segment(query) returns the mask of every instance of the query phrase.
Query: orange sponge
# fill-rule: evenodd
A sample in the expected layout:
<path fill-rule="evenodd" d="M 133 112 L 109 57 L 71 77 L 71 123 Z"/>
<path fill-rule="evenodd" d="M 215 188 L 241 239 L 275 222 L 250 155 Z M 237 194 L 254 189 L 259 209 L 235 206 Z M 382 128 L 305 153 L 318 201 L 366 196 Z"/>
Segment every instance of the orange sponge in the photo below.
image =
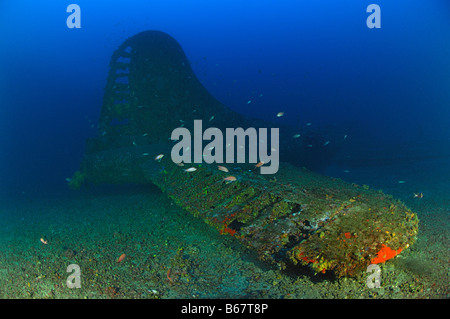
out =
<path fill-rule="evenodd" d="M 383 244 L 382 247 L 378 253 L 376 258 L 371 259 L 371 263 L 374 264 L 382 263 L 389 259 L 393 258 L 394 257 L 399 254 L 402 250 L 402 248 L 400 248 L 397 250 L 393 250 L 389 247 Z"/>

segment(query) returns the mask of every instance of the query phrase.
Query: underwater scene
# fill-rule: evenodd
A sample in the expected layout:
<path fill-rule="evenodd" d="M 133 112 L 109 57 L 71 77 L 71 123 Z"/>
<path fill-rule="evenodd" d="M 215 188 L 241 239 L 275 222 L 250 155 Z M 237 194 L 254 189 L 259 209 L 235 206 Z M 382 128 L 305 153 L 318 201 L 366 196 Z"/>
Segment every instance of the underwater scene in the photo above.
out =
<path fill-rule="evenodd" d="M 262 314 L 270 309 L 270 300 L 337 299 L 448 299 L 450 274 L 449 234 L 450 222 L 450 2 L 445 0 L 413 1 L 322 1 L 218 0 L 41 1 L 3 0 L 0 4 L 0 116 L 0 299 L 138 299 L 185 300 L 174 312 L 196 314 L 231 313 Z M 220 309 L 204 306 L 197 299 L 256 300 Z"/>

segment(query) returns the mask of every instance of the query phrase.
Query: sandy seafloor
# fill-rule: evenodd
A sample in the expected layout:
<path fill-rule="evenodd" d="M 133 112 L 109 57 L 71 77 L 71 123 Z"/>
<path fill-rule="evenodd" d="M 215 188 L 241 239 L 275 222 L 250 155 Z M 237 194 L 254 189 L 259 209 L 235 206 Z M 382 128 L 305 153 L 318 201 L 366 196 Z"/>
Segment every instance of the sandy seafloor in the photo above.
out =
<path fill-rule="evenodd" d="M 335 278 L 329 275 L 313 275 L 304 271 L 280 270 L 259 262 L 250 252 L 246 251 L 230 236 L 219 234 L 216 230 L 176 206 L 152 185 L 141 187 L 131 186 L 92 188 L 74 192 L 65 190 L 58 193 L 40 196 L 24 194 L 2 201 L 0 208 L 0 298 L 156 298 L 160 299 L 183 298 L 191 299 L 206 298 L 271 298 L 275 299 L 324 298 L 449 298 L 449 256 L 450 170 L 448 159 L 411 163 L 407 165 L 395 164 L 389 166 L 352 168 L 338 167 L 330 168 L 329 173 L 375 188 L 402 200 L 418 214 L 420 221 L 418 238 L 415 244 L 395 258 L 381 265 L 381 288 L 367 288 L 367 273 L 355 278 Z M 79 265 L 81 273 L 80 280 L 81 288 L 67 288 L 66 281 L 69 275 L 66 268 L 71 264 Z M 423 199 L 413 198 L 413 192 L 423 192 Z M 119 264 L 117 260 L 122 253 L 127 255 Z M 47 244 L 41 243 L 40 238 L 46 239 Z"/>

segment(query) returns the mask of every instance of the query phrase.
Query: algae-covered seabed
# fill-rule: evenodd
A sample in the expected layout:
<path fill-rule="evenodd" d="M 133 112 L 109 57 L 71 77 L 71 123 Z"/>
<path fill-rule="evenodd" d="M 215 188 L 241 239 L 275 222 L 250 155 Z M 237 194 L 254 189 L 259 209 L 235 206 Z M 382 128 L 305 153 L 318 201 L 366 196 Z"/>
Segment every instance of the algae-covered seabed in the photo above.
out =
<path fill-rule="evenodd" d="M 399 185 L 398 180 L 401 176 L 390 176 L 390 180 L 361 168 L 360 177 L 371 186 L 379 181 L 386 186 L 385 193 L 391 193 L 403 200 L 420 217 L 419 234 L 416 243 L 395 258 L 381 265 L 381 288 L 368 288 L 366 282 L 368 274 L 364 273 L 355 278 L 335 278 L 329 274 L 315 276 L 304 269 L 300 271 L 291 269 L 281 271 L 260 262 L 228 235 L 221 235 L 214 229 L 175 205 L 155 187 L 151 185 L 144 187 L 126 186 L 107 188 L 97 188 L 37 197 L 24 195 L 20 198 L 3 203 L 0 213 L 0 298 L 254 298 L 449 298 L 449 240 L 450 186 L 437 177 L 431 182 L 432 176 L 421 176 L 428 184 L 421 184 L 420 176 Z M 71 264 L 79 265 L 81 272 L 81 288 L 68 288 L 66 282 L 69 275 L 66 268 Z M 412 190 L 423 191 L 425 195 L 422 199 L 413 198 Z M 126 253 L 125 259 L 118 263 L 117 258 Z M 358 172 L 356 168 L 351 173 L 356 180 Z M 42 237 L 48 244 L 40 242 Z"/>

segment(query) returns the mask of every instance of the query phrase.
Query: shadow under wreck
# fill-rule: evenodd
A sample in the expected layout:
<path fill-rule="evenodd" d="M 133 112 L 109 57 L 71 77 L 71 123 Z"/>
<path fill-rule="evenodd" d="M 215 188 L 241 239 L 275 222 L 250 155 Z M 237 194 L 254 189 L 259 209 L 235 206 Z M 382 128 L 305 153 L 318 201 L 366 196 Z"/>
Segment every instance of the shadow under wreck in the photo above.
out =
<path fill-rule="evenodd" d="M 98 137 L 88 140 L 85 154 L 79 169 L 68 184 L 74 188 L 89 184 L 114 183 L 155 184 L 177 204 L 216 229 L 222 234 L 234 237 L 246 247 L 256 252 L 261 260 L 284 267 L 288 264 L 309 265 L 317 273 L 331 271 L 338 276 L 351 276 L 363 271 L 372 263 L 383 263 L 414 243 L 418 228 L 418 217 L 400 201 L 378 191 L 314 173 L 305 168 L 300 168 L 302 152 L 308 148 L 302 143 L 293 141 L 291 137 L 296 133 L 293 127 L 277 125 L 280 137 L 279 156 L 290 163 L 281 162 L 278 172 L 273 175 L 262 175 L 254 164 L 226 164 L 226 169 L 213 163 L 190 164 L 185 166 L 173 162 L 170 155 L 174 144 L 170 139 L 172 131 L 183 123 L 184 127 L 193 132 L 194 120 L 200 120 L 221 130 L 230 126 L 239 127 L 273 128 L 273 124 L 240 115 L 217 101 L 200 83 L 194 74 L 179 44 L 167 34 L 157 31 L 144 31 L 126 40 L 112 55 L 100 118 Z"/>

